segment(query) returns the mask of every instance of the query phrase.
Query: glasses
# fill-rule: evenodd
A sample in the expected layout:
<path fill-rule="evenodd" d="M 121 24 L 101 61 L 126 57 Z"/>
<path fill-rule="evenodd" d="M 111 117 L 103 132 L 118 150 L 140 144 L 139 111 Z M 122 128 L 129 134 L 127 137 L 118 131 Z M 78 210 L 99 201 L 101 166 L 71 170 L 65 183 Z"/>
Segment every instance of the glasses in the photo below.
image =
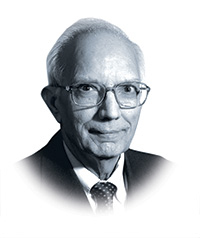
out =
<path fill-rule="evenodd" d="M 94 83 L 80 83 L 74 84 L 70 86 L 58 86 L 62 88 L 63 88 L 68 92 L 71 94 L 72 101 L 77 105 L 83 107 L 93 107 L 97 106 L 101 104 L 105 98 L 108 91 L 109 92 L 110 91 L 114 93 L 116 101 L 120 107 L 121 108 L 128 109 L 132 109 L 143 105 L 145 102 L 147 98 L 148 94 L 150 90 L 150 87 L 143 83 L 134 81 L 136 82 L 127 82 L 118 84 L 112 87 L 106 87 L 105 85 Z"/>

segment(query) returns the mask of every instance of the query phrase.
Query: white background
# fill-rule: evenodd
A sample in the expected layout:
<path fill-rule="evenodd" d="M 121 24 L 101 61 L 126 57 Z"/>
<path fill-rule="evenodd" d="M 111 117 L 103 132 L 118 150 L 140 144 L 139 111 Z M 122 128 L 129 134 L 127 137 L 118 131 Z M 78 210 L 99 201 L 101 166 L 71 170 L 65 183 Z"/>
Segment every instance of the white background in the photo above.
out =
<path fill-rule="evenodd" d="M 144 53 L 146 65 L 146 77 L 145 81 L 152 89 L 142 112 L 136 134 L 131 147 L 135 149 L 158 154 L 180 165 L 186 165 L 189 171 L 186 176 L 193 174 L 198 176 L 200 164 L 199 159 L 199 129 L 200 115 L 199 111 L 200 69 L 200 1 L 196 0 L 179 1 L 145 0 L 132 1 L 96 0 L 82 0 L 26 1 L 0 1 L 0 56 L 1 78 L 0 105 L 1 112 L 0 123 L 0 162 L 1 168 L 6 167 L 36 151 L 46 144 L 52 135 L 60 128 L 40 96 L 41 89 L 47 85 L 46 66 L 46 56 L 57 39 L 65 29 L 80 18 L 89 17 L 102 18 L 120 27 L 130 38 L 140 46 Z"/>

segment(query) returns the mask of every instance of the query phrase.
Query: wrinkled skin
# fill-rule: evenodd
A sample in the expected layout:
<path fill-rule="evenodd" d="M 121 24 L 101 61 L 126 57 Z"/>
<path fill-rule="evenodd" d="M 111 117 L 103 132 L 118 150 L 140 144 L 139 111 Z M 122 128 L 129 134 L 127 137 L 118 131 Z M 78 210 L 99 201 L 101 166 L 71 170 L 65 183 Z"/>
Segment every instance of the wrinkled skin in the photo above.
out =
<path fill-rule="evenodd" d="M 101 105 L 90 108 L 83 108 L 74 104 L 71 99 L 70 94 L 63 89 L 61 89 L 55 104 L 58 111 L 57 119 L 60 123 L 63 137 L 65 142 L 78 159 L 89 169 L 99 175 L 105 171 L 109 174 L 116 163 L 120 155 L 129 148 L 137 126 L 141 108 L 129 109 L 121 109 L 118 104 L 112 91 L 107 92 L 106 98 Z M 129 81 L 139 80 L 138 66 L 134 56 L 134 52 L 129 44 L 123 39 L 119 39 L 110 33 L 104 32 L 100 32 L 96 34 L 81 35 L 73 46 L 72 54 L 73 60 L 73 65 L 65 76 L 61 86 L 70 85 L 74 83 L 85 82 L 94 82 L 105 85 L 107 87 L 111 87 L 117 84 Z"/>

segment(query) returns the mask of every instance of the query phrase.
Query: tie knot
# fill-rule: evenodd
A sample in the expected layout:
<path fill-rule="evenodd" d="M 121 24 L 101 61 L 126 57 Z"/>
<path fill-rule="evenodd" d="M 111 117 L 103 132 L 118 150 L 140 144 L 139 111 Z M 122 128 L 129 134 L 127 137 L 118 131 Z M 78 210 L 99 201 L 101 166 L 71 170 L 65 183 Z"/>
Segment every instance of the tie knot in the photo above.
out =
<path fill-rule="evenodd" d="M 91 188 L 90 192 L 97 205 L 97 209 L 106 210 L 112 210 L 113 206 L 113 197 L 115 196 L 117 189 L 117 187 L 113 184 L 109 182 L 98 182 Z"/>

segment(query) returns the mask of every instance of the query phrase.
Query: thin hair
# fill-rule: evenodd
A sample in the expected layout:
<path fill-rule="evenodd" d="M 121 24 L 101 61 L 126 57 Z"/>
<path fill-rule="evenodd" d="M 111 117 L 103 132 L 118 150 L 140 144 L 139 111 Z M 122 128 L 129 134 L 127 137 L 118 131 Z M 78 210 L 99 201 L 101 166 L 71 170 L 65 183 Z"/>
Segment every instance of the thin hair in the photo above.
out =
<path fill-rule="evenodd" d="M 49 85 L 60 85 L 63 73 L 63 72 L 67 66 L 67 62 L 63 62 L 63 52 L 67 53 L 66 49 L 75 39 L 78 36 L 85 33 L 95 33 L 101 31 L 107 31 L 111 33 L 115 36 L 119 38 L 125 39 L 126 41 L 130 43 L 134 51 L 134 55 L 138 64 L 140 78 L 143 79 L 144 75 L 144 63 L 143 54 L 139 46 L 133 42 L 129 40 L 128 36 L 118 27 L 110 23 L 100 19 L 90 18 L 86 18 L 80 20 L 76 22 L 64 31 L 63 33 L 58 39 L 52 48 L 47 57 L 47 69 L 48 79 Z"/>

